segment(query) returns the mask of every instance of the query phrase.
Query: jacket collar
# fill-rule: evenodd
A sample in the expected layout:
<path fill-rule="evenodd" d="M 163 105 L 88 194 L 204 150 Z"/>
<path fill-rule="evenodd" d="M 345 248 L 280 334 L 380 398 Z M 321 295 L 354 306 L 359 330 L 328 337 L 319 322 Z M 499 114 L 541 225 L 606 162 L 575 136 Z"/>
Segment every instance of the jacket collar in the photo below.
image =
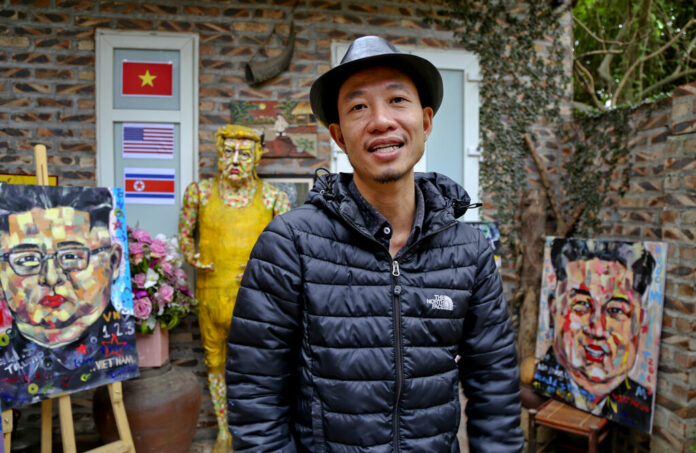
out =
<path fill-rule="evenodd" d="M 458 218 L 464 215 L 470 204 L 470 197 L 462 187 L 446 176 L 436 173 L 415 173 L 415 181 L 423 194 L 424 204 L 424 211 L 423 228 L 421 234 L 426 235 L 454 222 Z M 369 235 L 358 206 L 349 189 L 353 175 L 349 172 L 338 174 L 325 174 L 318 177 L 305 203 L 312 204 L 335 214 L 345 219 L 356 228 L 364 233 Z"/>

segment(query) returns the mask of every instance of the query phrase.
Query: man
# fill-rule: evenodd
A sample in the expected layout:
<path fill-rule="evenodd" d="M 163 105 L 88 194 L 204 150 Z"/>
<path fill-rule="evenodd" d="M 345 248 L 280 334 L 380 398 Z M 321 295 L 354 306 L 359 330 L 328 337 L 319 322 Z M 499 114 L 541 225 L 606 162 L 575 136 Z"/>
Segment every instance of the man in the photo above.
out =
<path fill-rule="evenodd" d="M 636 361 L 641 330 L 645 325 L 645 306 L 656 260 L 640 243 L 594 241 L 590 240 L 555 238 L 551 246 L 551 255 L 556 281 L 549 303 L 554 342 L 536 368 L 534 386 L 579 408 L 627 424 L 644 431 L 649 431 L 652 406 L 652 392 L 628 377 Z"/>
<path fill-rule="evenodd" d="M 121 245 L 112 242 L 109 230 L 112 196 L 108 189 L 0 185 L 0 283 L 13 323 L 0 337 L 0 363 L 2 367 L 0 387 L 4 408 L 16 406 L 48 397 L 52 394 L 94 387 L 110 379 L 109 374 L 124 363 L 123 378 L 137 375 L 133 322 L 127 322 L 111 304 L 112 281 L 118 277 L 123 251 Z"/>
<path fill-rule="evenodd" d="M 240 290 L 228 343 L 227 377 L 230 421 L 236 452 L 457 452 L 460 415 L 458 378 L 465 391 L 470 451 L 503 452 L 521 450 L 519 379 L 513 336 L 492 251 L 479 231 L 457 221 L 471 201 L 463 189 L 441 174 L 414 174 L 413 166 L 420 159 L 442 96 L 442 81 L 436 68 L 426 60 L 399 52 L 382 38 L 370 36 L 354 40 L 341 64 L 315 80 L 310 95 L 313 111 L 349 158 L 355 173 L 319 177 L 305 205 L 272 221 L 255 244 Z"/>
<path fill-rule="evenodd" d="M 236 125 L 227 125 L 220 128 L 215 135 L 220 175 L 189 184 L 185 193 L 179 228 L 181 248 L 186 261 L 199 270 L 196 286 L 196 296 L 199 302 L 199 321 L 208 372 L 209 387 L 218 423 L 218 435 L 213 453 L 223 453 L 229 451 L 230 438 L 227 426 L 224 369 L 226 341 L 241 277 L 252 247 L 262 230 L 273 217 L 290 209 L 287 194 L 260 179 L 255 171 L 262 154 L 261 138 L 250 128 Z M 197 224 L 200 238 L 197 253 L 195 246 L 195 231 Z"/>

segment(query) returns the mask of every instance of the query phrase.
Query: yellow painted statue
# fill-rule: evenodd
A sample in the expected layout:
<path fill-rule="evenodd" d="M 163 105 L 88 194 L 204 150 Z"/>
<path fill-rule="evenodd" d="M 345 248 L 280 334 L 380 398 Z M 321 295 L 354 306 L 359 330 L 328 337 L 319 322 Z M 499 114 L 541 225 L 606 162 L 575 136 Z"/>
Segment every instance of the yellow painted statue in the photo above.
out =
<path fill-rule="evenodd" d="M 261 139 L 253 129 L 237 125 L 225 125 L 216 132 L 215 137 L 220 175 L 192 183 L 186 189 L 179 225 L 180 244 L 186 261 L 198 270 L 196 293 L 199 303 L 199 322 L 208 373 L 209 387 L 217 419 L 219 431 L 214 449 L 215 453 L 230 451 L 231 438 L 227 425 L 224 368 L 226 353 L 226 341 L 242 274 L 252 248 L 260 234 L 273 217 L 287 211 L 290 207 L 287 195 L 282 191 L 261 180 L 255 172 L 262 153 Z M 194 235 L 197 225 L 199 237 L 197 252 Z"/>

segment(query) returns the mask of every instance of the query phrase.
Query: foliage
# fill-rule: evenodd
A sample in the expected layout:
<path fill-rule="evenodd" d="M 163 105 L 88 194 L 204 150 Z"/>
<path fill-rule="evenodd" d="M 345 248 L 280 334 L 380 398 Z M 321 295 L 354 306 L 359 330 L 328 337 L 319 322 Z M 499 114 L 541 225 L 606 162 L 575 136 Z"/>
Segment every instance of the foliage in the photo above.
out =
<path fill-rule="evenodd" d="M 696 79 L 696 11 L 693 0 L 640 0 L 626 1 L 604 0 L 578 0 L 573 10 L 575 55 L 574 68 L 574 99 L 579 107 L 590 105 L 599 109 L 607 109 L 623 104 L 635 105 L 662 92 L 670 92 L 675 87 Z"/>
<path fill-rule="evenodd" d="M 195 312 L 197 302 L 189 291 L 187 276 L 181 267 L 183 262 L 176 237 L 168 239 L 163 235 L 158 235 L 153 240 L 145 230 L 128 228 L 128 243 L 134 305 L 134 313 L 137 327 L 141 333 L 152 333 L 158 321 L 163 329 L 173 329 L 190 313 Z"/>
<path fill-rule="evenodd" d="M 623 196 L 628 186 L 633 161 L 629 159 L 630 149 L 629 137 L 633 135 L 635 127 L 631 120 L 633 109 L 623 108 L 594 114 L 578 114 L 573 121 L 565 124 L 562 132 L 563 142 L 574 149 L 565 165 L 565 183 L 560 189 L 567 205 L 581 209 L 577 221 L 566 235 L 572 231 L 575 236 L 587 236 L 599 229 L 601 222 L 598 216 L 600 209 L 605 206 L 607 195 L 612 190 Z"/>
<path fill-rule="evenodd" d="M 569 29 L 562 27 L 562 16 L 570 11 L 568 7 L 554 8 L 551 2 L 496 0 L 484 3 L 467 0 L 448 0 L 449 10 L 441 12 L 439 23 L 452 30 L 463 46 L 479 57 L 483 80 L 480 86 L 480 108 L 482 160 L 480 167 L 480 178 L 483 191 L 494 199 L 497 219 L 503 227 L 503 241 L 514 250 L 519 198 L 528 184 L 529 175 L 525 169 L 529 153 L 522 137 L 540 125 L 558 136 L 564 148 L 558 155 L 559 183 L 547 190 L 556 218 L 558 235 L 590 235 L 601 225 L 597 214 L 605 204 L 610 191 L 617 191 L 621 196 L 626 189 L 631 168 L 628 137 L 632 135 L 635 126 L 630 121 L 632 109 L 615 109 L 602 113 L 577 113 L 575 117 L 561 115 L 560 104 L 568 101 L 571 80 L 564 65 L 567 60 L 568 45 L 562 41 Z M 537 168 L 538 173 L 548 173 L 548 168 Z"/>
<path fill-rule="evenodd" d="M 445 18 L 437 22 L 454 31 L 455 35 L 466 49 L 478 55 L 483 77 L 480 87 L 480 120 L 482 131 L 480 178 L 482 190 L 494 199 L 497 219 L 502 226 L 514 225 L 520 195 L 527 185 L 527 175 L 524 168 L 528 155 L 522 136 L 543 118 L 546 122 L 559 124 L 561 120 L 560 103 L 570 82 L 568 74 L 564 71 L 565 49 L 561 42 L 563 29 L 559 26 L 559 16 L 564 9 L 554 10 L 549 2 L 519 2 L 511 0 L 492 0 L 485 3 L 468 0 L 450 0 L 446 2 L 449 9 L 440 13 Z M 508 229 L 503 229 L 505 242 L 511 246 L 515 239 Z M 550 42 L 545 54 L 538 52 L 536 45 L 542 41 Z"/>

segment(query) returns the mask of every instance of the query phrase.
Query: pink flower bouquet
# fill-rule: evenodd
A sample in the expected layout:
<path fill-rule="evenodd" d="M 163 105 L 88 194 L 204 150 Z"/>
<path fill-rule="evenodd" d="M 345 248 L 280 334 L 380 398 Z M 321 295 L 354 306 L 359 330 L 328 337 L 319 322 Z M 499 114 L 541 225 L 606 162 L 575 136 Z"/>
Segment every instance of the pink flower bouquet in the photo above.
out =
<path fill-rule="evenodd" d="M 142 229 L 128 227 L 129 252 L 133 297 L 134 314 L 138 330 L 142 333 L 151 333 L 159 321 L 161 328 L 170 329 L 175 327 L 190 313 L 195 313 L 197 302 L 189 290 L 187 276 L 181 267 L 184 262 L 179 250 L 177 237 L 167 238 L 163 235 L 157 235 L 154 239 Z"/>

